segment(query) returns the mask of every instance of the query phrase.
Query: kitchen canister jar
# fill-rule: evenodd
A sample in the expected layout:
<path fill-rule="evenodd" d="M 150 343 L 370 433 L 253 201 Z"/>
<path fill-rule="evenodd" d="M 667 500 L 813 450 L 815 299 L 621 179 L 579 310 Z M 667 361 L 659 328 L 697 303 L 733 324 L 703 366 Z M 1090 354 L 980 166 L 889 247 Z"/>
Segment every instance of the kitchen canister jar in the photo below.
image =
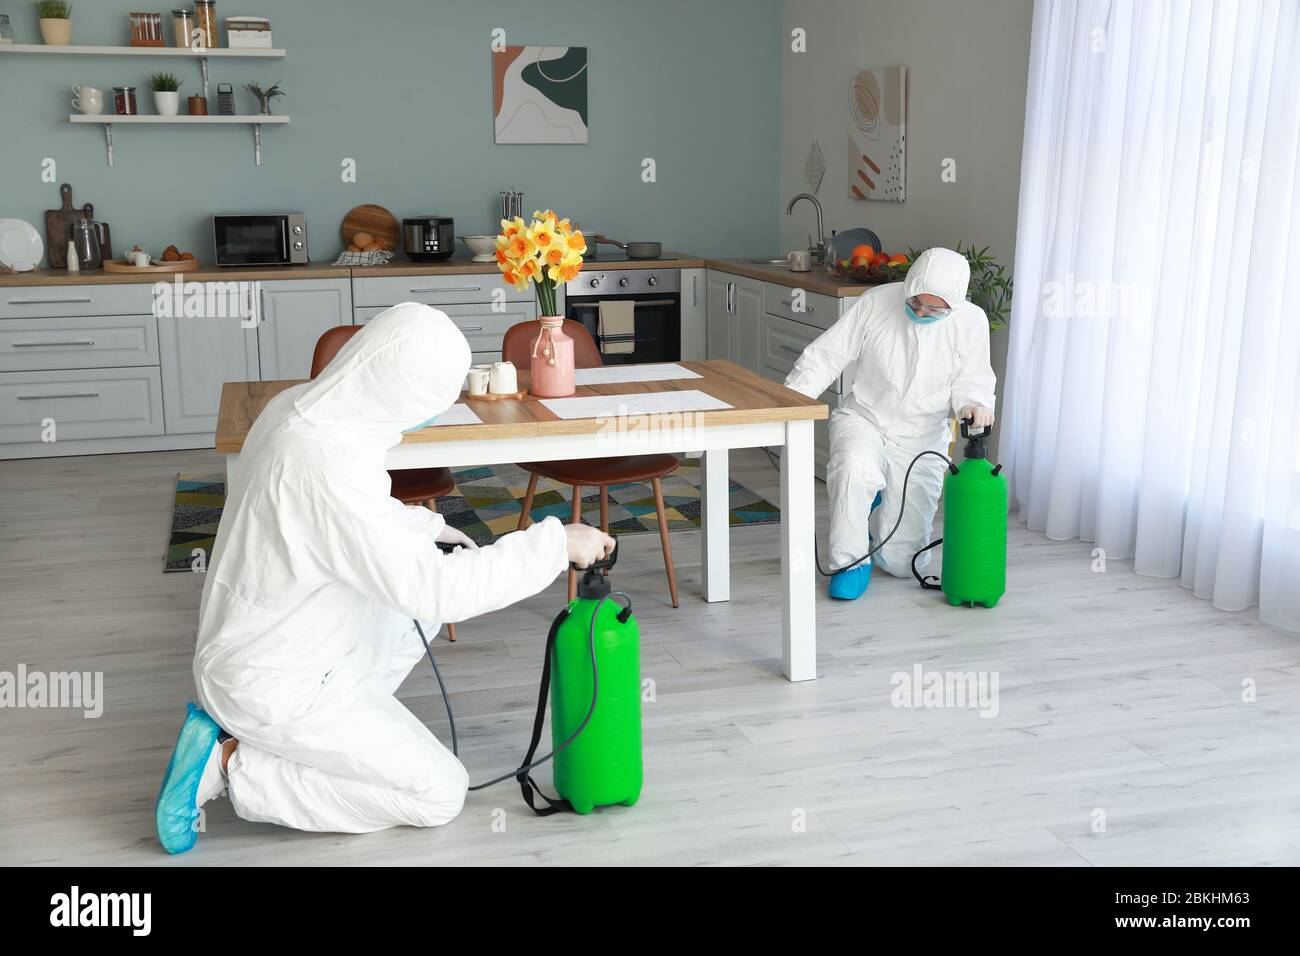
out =
<path fill-rule="evenodd" d="M 574 342 L 563 330 L 564 316 L 546 316 L 539 318 L 540 327 L 537 337 L 532 344 L 530 368 L 531 372 L 531 391 L 533 395 L 545 398 L 565 397 L 575 393 Z"/>
<path fill-rule="evenodd" d="M 215 3 L 211 0 L 196 0 L 194 14 L 194 28 L 202 32 L 199 44 L 204 47 L 214 49 L 218 47 L 218 24 Z"/>
<path fill-rule="evenodd" d="M 137 115 L 136 87 L 114 87 L 114 111 L 116 115 L 126 116 Z"/>

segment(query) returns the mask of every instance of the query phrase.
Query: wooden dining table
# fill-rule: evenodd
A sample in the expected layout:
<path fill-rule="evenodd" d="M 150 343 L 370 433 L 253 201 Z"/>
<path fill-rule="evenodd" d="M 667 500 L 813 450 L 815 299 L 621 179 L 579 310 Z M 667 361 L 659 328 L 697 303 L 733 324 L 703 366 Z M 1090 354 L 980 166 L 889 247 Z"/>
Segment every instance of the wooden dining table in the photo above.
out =
<path fill-rule="evenodd" d="M 726 360 L 675 362 L 699 377 L 579 385 L 574 396 L 597 399 L 587 417 L 562 417 L 538 399 L 487 401 L 462 394 L 458 403 L 473 409 L 478 422 L 434 424 L 405 434 L 400 444 L 391 449 L 386 464 L 391 469 L 438 467 L 463 468 L 526 461 L 607 457 L 626 454 L 701 453 L 702 599 L 710 603 L 730 600 L 729 497 L 729 450 L 752 447 L 780 448 L 780 494 L 783 673 L 793 682 L 816 678 L 813 423 L 828 416 L 828 407 Z M 240 452 L 257 416 L 271 398 L 301 381 L 224 382 L 214 448 L 226 458 L 228 482 L 235 480 Z M 660 392 L 702 393 L 729 406 L 699 410 L 638 412 L 638 402 L 675 401 L 689 407 L 691 394 L 650 399 L 637 397 Z M 527 372 L 520 370 L 520 386 L 528 387 Z M 447 414 L 450 423 L 461 416 Z"/>

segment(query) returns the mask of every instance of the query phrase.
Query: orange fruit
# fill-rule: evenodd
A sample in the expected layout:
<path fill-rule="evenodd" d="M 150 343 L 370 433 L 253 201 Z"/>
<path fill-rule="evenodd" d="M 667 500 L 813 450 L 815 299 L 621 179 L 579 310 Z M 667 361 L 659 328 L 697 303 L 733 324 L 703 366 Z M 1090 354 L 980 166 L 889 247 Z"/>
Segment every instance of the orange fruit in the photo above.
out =
<path fill-rule="evenodd" d="M 906 264 L 910 261 L 907 256 L 902 254 L 896 254 L 887 259 L 890 265 Z"/>
<path fill-rule="evenodd" d="M 875 254 L 875 250 L 868 244 L 859 244 L 853 248 L 850 254 L 850 258 L 853 259 L 864 257 L 870 258 Z"/>

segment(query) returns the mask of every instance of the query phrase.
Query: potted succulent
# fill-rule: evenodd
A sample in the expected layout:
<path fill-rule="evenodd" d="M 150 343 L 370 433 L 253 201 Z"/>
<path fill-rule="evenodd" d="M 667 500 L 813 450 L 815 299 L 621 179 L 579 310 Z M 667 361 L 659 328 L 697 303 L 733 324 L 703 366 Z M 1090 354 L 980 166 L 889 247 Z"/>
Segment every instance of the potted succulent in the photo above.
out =
<path fill-rule="evenodd" d="M 49 45 L 69 45 L 71 41 L 71 5 L 63 0 L 40 0 L 36 4 L 43 43 Z"/>
<path fill-rule="evenodd" d="M 182 82 L 174 75 L 168 72 L 159 72 L 152 75 L 150 79 L 150 86 L 153 91 L 156 111 L 159 116 L 178 116 L 180 104 L 179 91 Z"/>

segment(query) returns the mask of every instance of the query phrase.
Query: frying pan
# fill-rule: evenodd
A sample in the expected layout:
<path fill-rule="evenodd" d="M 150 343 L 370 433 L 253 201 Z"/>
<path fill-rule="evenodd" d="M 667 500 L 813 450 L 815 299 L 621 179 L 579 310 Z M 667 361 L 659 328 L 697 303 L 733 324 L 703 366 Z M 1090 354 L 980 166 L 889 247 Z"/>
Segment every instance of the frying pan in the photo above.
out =
<path fill-rule="evenodd" d="M 598 234 L 594 237 L 596 243 L 616 246 L 625 252 L 630 260 L 636 260 L 657 259 L 661 257 L 663 245 L 659 242 L 621 242 L 607 238 L 602 234 Z"/>

